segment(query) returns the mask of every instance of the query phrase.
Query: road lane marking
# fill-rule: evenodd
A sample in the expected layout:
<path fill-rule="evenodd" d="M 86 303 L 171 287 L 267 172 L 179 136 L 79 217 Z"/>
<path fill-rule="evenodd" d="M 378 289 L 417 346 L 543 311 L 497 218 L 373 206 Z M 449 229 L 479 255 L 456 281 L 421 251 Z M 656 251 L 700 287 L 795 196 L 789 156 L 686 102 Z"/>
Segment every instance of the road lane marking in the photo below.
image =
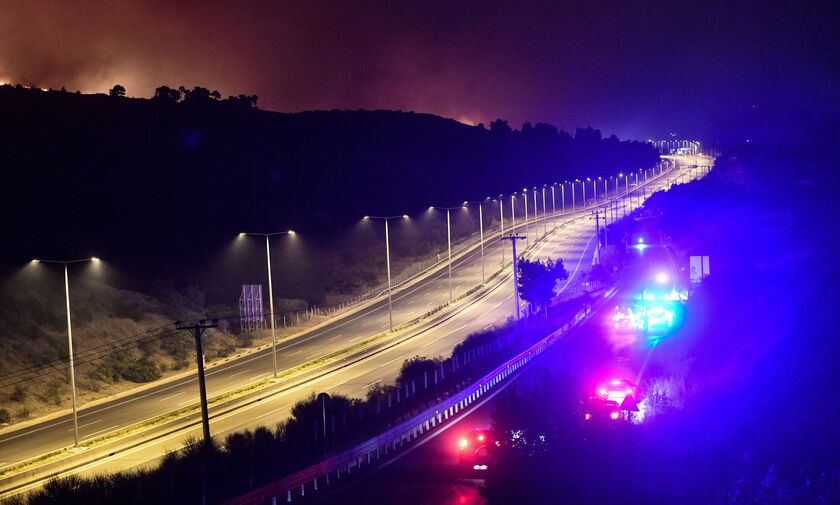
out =
<path fill-rule="evenodd" d="M 237 375 L 250 371 L 250 368 L 231 374 L 229 374 L 228 377 L 233 377 Z"/>
<path fill-rule="evenodd" d="M 332 341 L 340 337 L 342 337 L 342 334 L 337 334 L 337 335 L 333 337 L 328 339 L 328 341 Z"/>
<path fill-rule="evenodd" d="M 159 401 L 165 401 L 173 398 L 177 396 L 181 395 L 185 393 L 185 391 L 181 391 L 181 392 L 165 397 L 160 399 Z"/>
<path fill-rule="evenodd" d="M 378 367 L 381 368 L 402 358 L 402 356 L 398 356 L 398 357 L 383 364 Z"/>
<path fill-rule="evenodd" d="M 362 387 L 362 389 L 365 389 L 375 384 L 382 382 L 382 379 L 379 379 L 379 380 L 372 382 Z"/>
<path fill-rule="evenodd" d="M 249 382 L 251 382 L 257 379 L 261 379 L 267 376 L 263 373 L 256 376 L 252 377 L 247 380 Z"/>
<path fill-rule="evenodd" d="M 102 421 L 102 419 L 98 419 L 96 420 L 91 422 L 83 425 L 80 425 L 79 428 L 83 428 L 97 423 Z M 72 428 L 68 430 L 66 431 L 70 431 L 71 432 L 75 430 Z"/>
<path fill-rule="evenodd" d="M 253 419 L 259 419 L 265 417 L 269 415 L 275 414 L 279 412 L 289 408 L 292 404 L 286 404 L 276 409 L 266 413 L 258 416 Z"/>
<path fill-rule="evenodd" d="M 93 436 L 100 433 L 115 429 L 119 427 L 119 425 L 114 425 L 109 427 L 93 432 L 88 435 L 88 437 Z"/>

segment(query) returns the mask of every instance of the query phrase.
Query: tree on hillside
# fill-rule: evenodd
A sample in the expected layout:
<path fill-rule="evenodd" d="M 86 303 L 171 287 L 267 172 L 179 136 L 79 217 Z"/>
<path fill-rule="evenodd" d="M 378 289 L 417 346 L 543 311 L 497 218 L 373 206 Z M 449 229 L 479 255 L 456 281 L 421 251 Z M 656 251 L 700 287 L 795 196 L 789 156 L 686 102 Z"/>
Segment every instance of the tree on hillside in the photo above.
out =
<path fill-rule="evenodd" d="M 556 295 L 555 288 L 557 281 L 567 279 L 569 274 L 564 267 L 562 260 L 553 261 L 549 259 L 544 262 L 523 260 L 518 263 L 518 280 L 521 297 L 529 303 L 545 311 L 546 318 L 548 314 L 548 306 Z"/>
<path fill-rule="evenodd" d="M 164 102 L 174 103 L 178 102 L 181 98 L 181 92 L 177 89 L 173 89 L 166 86 L 161 86 L 155 89 L 155 93 L 153 99 L 158 100 Z"/>
<path fill-rule="evenodd" d="M 498 134 L 509 134 L 512 130 L 507 121 L 500 118 L 490 123 L 490 128 L 491 132 Z"/>
<path fill-rule="evenodd" d="M 109 90 L 109 96 L 116 97 L 125 96 L 126 90 L 122 85 L 118 84 L 117 83 L 114 87 Z"/>
<path fill-rule="evenodd" d="M 247 95 L 241 94 L 238 96 L 229 96 L 226 101 L 231 104 L 237 107 L 245 109 L 257 108 L 258 95 Z"/>

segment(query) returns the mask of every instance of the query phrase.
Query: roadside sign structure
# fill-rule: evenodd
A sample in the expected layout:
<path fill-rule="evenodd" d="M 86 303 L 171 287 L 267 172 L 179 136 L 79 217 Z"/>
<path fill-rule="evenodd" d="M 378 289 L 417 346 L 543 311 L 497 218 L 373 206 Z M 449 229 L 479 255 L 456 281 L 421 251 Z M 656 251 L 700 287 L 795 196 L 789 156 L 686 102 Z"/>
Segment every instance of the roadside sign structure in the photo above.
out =
<path fill-rule="evenodd" d="M 689 268 L 690 280 L 692 284 L 700 283 L 703 279 L 709 275 L 709 256 L 690 256 Z"/>

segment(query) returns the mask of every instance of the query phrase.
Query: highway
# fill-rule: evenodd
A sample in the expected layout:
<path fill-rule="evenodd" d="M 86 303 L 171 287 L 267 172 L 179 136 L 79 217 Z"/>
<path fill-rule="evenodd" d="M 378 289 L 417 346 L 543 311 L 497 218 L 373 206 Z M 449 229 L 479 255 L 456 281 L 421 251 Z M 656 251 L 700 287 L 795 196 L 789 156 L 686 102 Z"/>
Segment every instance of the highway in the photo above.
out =
<path fill-rule="evenodd" d="M 342 487 L 330 489 L 313 501 L 321 505 L 346 503 L 388 505 L 476 505 L 485 503 L 478 490 L 483 482 L 480 471 L 465 475 L 459 465 L 458 441 L 471 429 L 490 427 L 497 400 L 514 382 L 518 391 L 527 391 L 547 374 L 555 374 L 559 369 L 577 379 L 579 388 L 584 391 L 595 375 L 606 369 L 622 370 L 640 384 L 645 363 L 654 349 L 646 338 L 616 333 L 610 323 L 616 303 L 628 302 L 637 294 L 640 285 L 648 282 L 656 272 L 667 271 L 673 273 L 673 268 L 662 246 L 650 245 L 643 252 L 629 251 L 627 271 L 616 295 L 593 312 L 589 320 L 567 336 L 537 361 L 526 367 L 514 380 L 510 381 L 440 430 L 432 432 L 429 437 L 413 445 L 411 450 L 397 456 L 383 468 L 346 481 Z"/>
<path fill-rule="evenodd" d="M 364 395 L 365 389 L 380 381 L 393 381 L 405 358 L 417 355 L 435 356 L 448 354 L 455 345 L 471 333 L 505 321 L 513 310 L 511 282 L 507 281 L 472 306 L 456 306 L 457 313 L 442 323 L 399 345 L 304 385 L 294 386 L 294 378 L 271 387 L 286 391 L 254 406 L 211 419 L 211 431 L 217 436 L 257 425 L 273 425 L 287 416 L 291 405 L 311 392 L 327 391 L 356 396 Z M 157 385 L 145 390 L 103 404 L 79 409 L 80 436 L 84 439 L 106 433 L 197 402 L 197 385 L 194 377 L 190 376 Z M 317 328 L 278 344 L 278 369 L 288 369 L 340 349 L 388 328 L 387 299 L 381 299 Z M 594 248 L 594 227 L 586 210 L 556 218 L 558 223 L 567 223 L 530 252 L 534 258 L 562 258 L 576 280 L 588 268 Z M 0 464 L 6 465 L 66 446 L 72 442 L 72 418 L 67 415 L 58 418 L 0 434 Z M 411 320 L 448 301 L 449 286 L 446 265 L 393 293 L 394 324 Z M 266 350 L 208 369 L 208 396 L 212 396 L 270 376 L 271 364 L 270 350 Z M 120 469 L 152 463 L 167 449 L 177 449 L 189 431 L 179 432 L 138 449 L 121 453 L 84 468 L 83 472 Z M 453 286 L 456 297 L 477 285 L 481 279 L 480 251 L 476 248 L 453 261 Z M 500 265 L 503 245 L 496 236 L 485 243 L 485 264 L 488 275 Z M 530 224 L 532 244 L 536 232 L 542 233 L 543 226 Z M 524 225 L 518 221 L 517 232 L 524 232 Z"/>

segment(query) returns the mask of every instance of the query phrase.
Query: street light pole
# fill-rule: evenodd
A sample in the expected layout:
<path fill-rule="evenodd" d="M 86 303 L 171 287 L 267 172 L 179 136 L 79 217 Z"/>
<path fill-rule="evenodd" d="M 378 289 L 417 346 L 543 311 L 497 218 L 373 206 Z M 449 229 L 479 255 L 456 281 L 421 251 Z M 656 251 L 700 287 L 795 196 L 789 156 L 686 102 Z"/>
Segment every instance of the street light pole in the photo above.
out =
<path fill-rule="evenodd" d="M 77 398 L 75 382 L 75 373 L 73 352 L 72 329 L 70 307 L 69 282 L 68 265 L 72 263 L 89 262 L 98 262 L 99 258 L 93 257 L 85 259 L 67 261 L 34 259 L 32 263 L 53 263 L 63 265 L 64 273 L 65 295 L 65 300 L 67 323 L 69 358 L 70 379 L 72 402 L 74 441 L 74 447 L 78 448 L 80 443 L 78 425 L 77 402 Z"/>
<path fill-rule="evenodd" d="M 272 344 L 273 375 L 276 379 L 278 375 L 277 369 L 276 348 L 275 314 L 273 303 L 273 290 L 271 268 L 269 238 L 266 234 L 265 239 L 266 251 L 267 269 L 269 296 L 269 305 L 271 326 Z"/>
<path fill-rule="evenodd" d="M 583 208 L 587 207 L 586 206 L 585 186 L 585 181 L 579 181 L 581 182 L 582 190 L 582 200 Z"/>
<path fill-rule="evenodd" d="M 575 181 L 571 181 L 570 184 L 572 192 L 572 201 L 573 209 L 572 211 L 574 214 L 575 210 L 575 191 L 574 193 L 575 187 Z"/>
<path fill-rule="evenodd" d="M 365 216 L 364 219 L 379 219 L 384 221 L 385 229 L 386 261 L 386 274 L 387 278 L 389 318 L 389 332 L 393 332 L 392 300 L 392 287 L 391 282 L 390 259 L 389 230 L 388 221 L 392 219 L 396 219 L 400 218 L 404 219 L 408 219 L 408 215 L 403 215 L 401 216 L 390 216 L 386 217 L 374 216 Z"/>
<path fill-rule="evenodd" d="M 392 303 L 392 295 L 391 278 L 390 263 L 389 230 L 388 221 L 386 218 L 384 221 L 386 250 L 386 272 L 388 292 L 389 320 L 389 331 L 393 332 Z"/>
<path fill-rule="evenodd" d="M 473 202 L 465 201 L 464 205 L 470 204 L 474 204 L 478 205 L 479 211 L 480 242 L 481 259 L 482 279 L 482 285 L 485 281 L 484 251 L 483 223 L 483 216 L 482 203 L 481 201 Z"/>
<path fill-rule="evenodd" d="M 284 232 L 266 233 L 250 233 L 246 232 L 240 233 L 241 237 L 246 235 L 257 236 L 265 236 L 267 269 L 269 297 L 269 304 L 272 340 L 272 351 L 273 375 L 276 380 L 278 376 L 276 349 L 276 332 L 275 315 L 273 303 L 273 290 L 269 241 L 269 237 L 280 235 L 294 235 L 292 229 Z"/>
<path fill-rule="evenodd" d="M 68 270 L 68 264 L 64 263 L 65 294 L 67 322 L 70 370 L 71 386 L 74 433 L 74 447 L 79 447 L 78 419 L 77 412 L 77 402 L 75 382 L 75 375 L 73 355 L 72 332 L 70 309 L 69 287 Z"/>
<path fill-rule="evenodd" d="M 561 199 L 562 211 L 565 215 L 565 181 L 561 186 Z"/>
<path fill-rule="evenodd" d="M 536 243 L 538 232 L 538 227 L 537 229 L 538 223 L 537 224 L 538 216 L 538 208 L 537 195 L 536 188 L 534 188 L 533 191 L 534 214 L 535 234 L 535 241 Z"/>
<path fill-rule="evenodd" d="M 511 195 L 511 205 L 512 227 L 512 234 L 516 234 L 515 213 L 515 195 Z"/>
<path fill-rule="evenodd" d="M 504 215 L 503 211 L 504 207 L 504 202 L 502 196 L 503 195 L 499 195 L 500 219 L 500 237 L 504 237 Z M 501 265 L 504 269 L 504 248 L 501 248 Z"/>
<path fill-rule="evenodd" d="M 448 252 L 448 266 L 449 288 L 449 294 L 450 304 L 453 300 L 452 275 L 451 245 L 451 237 L 450 214 L 450 209 L 447 209 L 447 230 Z"/>
<path fill-rule="evenodd" d="M 450 210 L 464 208 L 463 206 L 461 207 L 432 207 L 433 209 L 446 210 L 447 222 L 447 233 L 448 255 L 448 266 L 449 288 L 449 300 L 451 304 L 454 301 L 452 284 L 452 266 L 451 243 L 451 231 Z"/>
<path fill-rule="evenodd" d="M 556 217 L 555 196 L 555 185 L 551 185 L 552 203 L 552 208 L 553 224 L 553 228 L 556 228 Z"/>
<path fill-rule="evenodd" d="M 547 227 L 545 218 L 546 210 L 545 189 L 543 185 L 542 192 L 543 213 L 544 229 L 544 236 L 547 232 Z"/>
<path fill-rule="evenodd" d="M 480 248 L 481 252 L 482 272 L 482 283 L 486 282 L 485 281 L 485 276 L 484 253 L 484 248 L 483 225 L 483 212 L 481 202 L 478 202 L 479 208 L 480 235 Z"/>

